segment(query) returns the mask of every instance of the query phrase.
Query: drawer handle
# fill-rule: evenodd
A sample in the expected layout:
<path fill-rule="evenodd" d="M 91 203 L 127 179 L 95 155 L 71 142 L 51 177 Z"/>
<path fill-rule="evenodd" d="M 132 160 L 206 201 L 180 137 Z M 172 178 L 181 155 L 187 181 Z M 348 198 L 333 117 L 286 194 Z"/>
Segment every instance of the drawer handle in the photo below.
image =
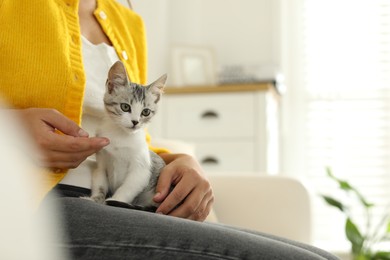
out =
<path fill-rule="evenodd" d="M 217 119 L 219 117 L 218 113 L 210 110 L 206 111 L 201 115 L 201 118 L 206 119 Z"/>
<path fill-rule="evenodd" d="M 207 157 L 201 160 L 202 165 L 203 164 L 214 165 L 220 164 L 219 163 L 218 159 L 217 159 L 213 157 Z"/>

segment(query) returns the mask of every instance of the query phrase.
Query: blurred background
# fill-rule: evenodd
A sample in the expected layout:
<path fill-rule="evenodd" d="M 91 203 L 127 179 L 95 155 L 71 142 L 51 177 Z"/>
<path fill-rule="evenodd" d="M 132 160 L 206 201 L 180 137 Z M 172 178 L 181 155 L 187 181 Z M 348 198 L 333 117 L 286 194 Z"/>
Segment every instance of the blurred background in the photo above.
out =
<path fill-rule="evenodd" d="M 312 193 L 313 244 L 332 251 L 348 251 L 349 247 L 344 234 L 344 216 L 326 205 L 319 197 L 320 193 L 340 195 L 337 186 L 327 178 L 325 168 L 331 167 L 335 175 L 351 182 L 377 207 L 373 214 L 376 221 L 389 211 L 390 181 L 390 2 L 383 1 L 330 0 L 326 1 L 300 0 L 285 1 L 281 0 L 132 0 L 133 8 L 144 18 L 147 30 L 149 50 L 149 82 L 168 71 L 169 79 L 165 103 L 171 103 L 164 107 L 159 120 L 151 131 L 155 137 L 178 138 L 195 144 L 195 149 L 202 150 L 208 143 L 220 141 L 212 147 L 224 147 L 223 151 L 234 150 L 233 154 L 224 155 L 228 161 L 233 161 L 240 157 L 254 160 L 254 167 L 248 167 L 245 160 L 241 160 L 242 170 L 266 174 L 290 176 L 304 180 Z M 205 119 L 210 123 L 225 112 L 232 116 L 218 135 L 207 134 L 198 129 L 196 121 L 186 120 L 186 109 L 193 112 L 201 105 L 219 103 L 226 105 L 216 109 L 206 107 Z M 219 160 L 211 156 L 204 158 L 205 169 L 239 173 L 239 166 L 226 164 L 226 168 L 213 165 Z M 189 127 L 171 131 L 167 124 L 174 123 L 176 119 Z M 212 94 L 199 94 L 194 86 L 213 89 Z M 356 222 L 363 222 L 363 212 L 357 212 Z M 225 90 L 230 86 L 241 89 L 245 92 Z M 234 148 L 223 146 L 230 142 L 235 144 Z M 172 94 L 176 88 L 182 89 L 180 93 Z M 248 85 L 257 86 L 248 91 Z M 197 154 L 201 160 L 205 153 Z M 188 88 L 190 93 L 183 94 Z"/>

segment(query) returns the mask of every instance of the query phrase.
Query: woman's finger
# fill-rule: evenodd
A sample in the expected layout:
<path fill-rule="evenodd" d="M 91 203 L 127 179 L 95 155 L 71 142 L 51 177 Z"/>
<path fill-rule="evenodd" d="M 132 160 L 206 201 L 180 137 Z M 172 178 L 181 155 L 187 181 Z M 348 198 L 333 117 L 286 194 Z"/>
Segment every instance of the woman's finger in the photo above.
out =
<path fill-rule="evenodd" d="M 95 151 L 99 150 L 105 146 L 109 144 L 109 139 L 102 137 L 94 137 L 90 138 L 80 137 L 76 137 L 54 133 L 47 138 L 41 141 L 40 145 L 52 151 L 65 152 L 65 153 L 76 152 L 80 152 Z"/>
<path fill-rule="evenodd" d="M 189 217 L 187 218 L 197 221 L 204 221 L 210 213 L 212 205 L 214 201 L 214 199 L 212 191 L 210 190 L 204 197 L 197 210 Z"/>
<path fill-rule="evenodd" d="M 54 168 L 66 169 L 71 168 L 76 168 L 83 161 L 95 152 L 94 150 L 89 150 L 87 151 L 75 153 L 68 153 L 53 151 L 42 156 L 41 161 L 45 167 Z"/>
<path fill-rule="evenodd" d="M 73 136 L 76 137 L 87 137 L 89 136 L 87 132 L 81 128 L 73 121 L 68 118 L 56 110 L 54 109 L 44 109 L 41 113 L 41 120 L 48 124 L 49 125 L 67 135 Z"/>
<path fill-rule="evenodd" d="M 212 192 L 211 187 L 208 182 L 199 182 L 198 184 L 186 198 L 182 205 L 173 210 L 169 215 L 178 217 L 187 218 L 195 220 L 200 220 L 205 213 L 204 212 L 208 203 L 212 196 Z"/>
<path fill-rule="evenodd" d="M 184 178 L 179 181 L 179 182 L 169 194 L 161 204 L 156 211 L 157 213 L 168 214 L 184 200 L 191 192 L 194 187 L 195 187 L 193 183 L 189 182 L 185 179 Z"/>
<path fill-rule="evenodd" d="M 159 203 L 163 201 L 168 195 L 171 189 L 172 184 L 177 183 L 177 180 L 179 176 L 176 171 L 174 167 L 171 167 L 171 165 L 166 165 L 163 169 L 160 174 L 156 187 L 156 194 L 153 199 L 156 203 Z"/>
<path fill-rule="evenodd" d="M 196 213 L 202 202 L 204 198 L 204 194 L 201 189 L 197 188 L 195 188 L 185 199 L 183 203 L 172 211 L 169 215 L 172 216 L 184 218 L 189 218 L 194 214 Z"/>

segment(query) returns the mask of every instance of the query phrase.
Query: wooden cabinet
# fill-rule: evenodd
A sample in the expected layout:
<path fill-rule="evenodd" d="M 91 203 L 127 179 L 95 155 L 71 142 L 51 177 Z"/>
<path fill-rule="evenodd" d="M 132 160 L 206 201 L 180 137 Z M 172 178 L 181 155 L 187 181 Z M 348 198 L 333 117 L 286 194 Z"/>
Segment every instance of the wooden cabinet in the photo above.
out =
<path fill-rule="evenodd" d="M 195 155 L 206 171 L 237 172 L 260 172 L 272 174 L 277 172 L 279 167 L 279 126 L 278 103 L 279 97 L 271 83 L 223 86 L 213 87 L 200 87 L 166 88 L 160 109 L 149 129 L 152 135 L 169 139 L 178 139 L 195 144 Z"/>

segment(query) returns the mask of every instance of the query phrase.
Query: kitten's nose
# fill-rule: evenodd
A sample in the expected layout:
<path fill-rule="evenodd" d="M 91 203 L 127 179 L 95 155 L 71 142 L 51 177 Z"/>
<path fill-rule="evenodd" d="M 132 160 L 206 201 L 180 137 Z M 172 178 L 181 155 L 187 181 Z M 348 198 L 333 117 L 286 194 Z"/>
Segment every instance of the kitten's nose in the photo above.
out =
<path fill-rule="evenodd" d="M 136 126 L 139 122 L 134 120 L 132 120 L 133 126 Z"/>

